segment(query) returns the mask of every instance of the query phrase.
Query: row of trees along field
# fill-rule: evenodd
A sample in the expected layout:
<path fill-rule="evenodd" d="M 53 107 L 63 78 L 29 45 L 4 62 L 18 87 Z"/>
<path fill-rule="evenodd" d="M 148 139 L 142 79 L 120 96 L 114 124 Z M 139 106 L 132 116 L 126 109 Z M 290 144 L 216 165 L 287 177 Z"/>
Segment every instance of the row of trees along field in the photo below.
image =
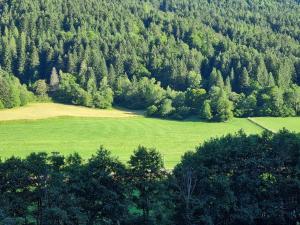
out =
<path fill-rule="evenodd" d="M 22 1 L 2 0 L 0 6 L 0 64 L 3 70 L 19 78 L 21 82 L 38 95 L 48 94 L 59 101 L 93 107 L 106 108 L 114 104 L 135 109 L 146 109 L 149 116 L 182 119 L 190 115 L 197 115 L 204 119 L 223 121 L 235 116 L 241 117 L 252 116 L 294 116 L 300 114 L 300 23 L 299 18 L 300 10 L 299 1 L 291 0 L 284 1 L 280 0 L 247 1 L 241 0 L 192 0 L 127 0 L 123 1 L 91 0 L 84 1 L 78 0 L 26 0 Z M 58 86 L 53 89 L 51 82 L 51 74 L 58 74 L 54 80 Z"/>
<path fill-rule="evenodd" d="M 77 153 L 66 157 L 58 154 L 34 153 L 23 159 L 13 157 L 0 162 L 0 225 L 113 225 L 122 224 L 168 225 L 172 224 L 185 225 L 194 225 L 198 224 L 209 225 L 217 224 L 224 225 L 235 225 L 239 224 L 252 225 L 275 225 L 290 224 L 297 225 L 300 221 L 300 135 L 283 130 L 277 134 L 265 133 L 261 136 L 257 135 L 248 136 L 242 132 L 211 140 L 192 152 L 186 153 L 180 162 L 171 173 L 164 169 L 162 157 L 156 150 L 139 147 L 130 158 L 129 162 L 125 165 L 110 155 L 108 151 L 102 148 L 86 162 Z"/>

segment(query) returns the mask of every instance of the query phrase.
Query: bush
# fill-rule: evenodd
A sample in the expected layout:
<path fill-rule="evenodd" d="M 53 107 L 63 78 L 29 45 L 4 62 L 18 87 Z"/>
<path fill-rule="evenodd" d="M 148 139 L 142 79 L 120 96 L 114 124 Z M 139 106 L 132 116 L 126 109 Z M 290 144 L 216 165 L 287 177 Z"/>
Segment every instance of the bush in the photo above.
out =
<path fill-rule="evenodd" d="M 146 115 L 149 116 L 155 116 L 157 114 L 158 110 L 158 108 L 154 105 L 152 105 L 148 107 L 146 111 Z"/>
<path fill-rule="evenodd" d="M 33 100 L 32 97 L 32 93 L 28 91 L 25 85 L 22 86 L 17 78 L 14 77 L 6 72 L 2 70 L 0 70 L 0 100 L 3 107 L 4 108 L 11 108 L 26 105 L 28 102 Z"/>

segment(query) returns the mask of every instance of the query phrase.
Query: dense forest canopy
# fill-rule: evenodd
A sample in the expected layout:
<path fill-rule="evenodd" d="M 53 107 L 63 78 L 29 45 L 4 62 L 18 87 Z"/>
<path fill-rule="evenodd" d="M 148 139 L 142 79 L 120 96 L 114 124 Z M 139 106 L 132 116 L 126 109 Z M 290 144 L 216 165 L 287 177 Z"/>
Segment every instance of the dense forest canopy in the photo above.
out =
<path fill-rule="evenodd" d="M 300 115 L 300 8 L 299 1 L 291 0 L 153 0 L 146 1 L 134 0 L 119 1 L 95 0 L 26 0 L 22 1 L 10 0 L 2 0 L 0 6 L 0 64 L 2 69 L 18 78 L 39 96 L 49 95 L 58 101 L 93 107 L 106 108 L 114 104 L 136 109 L 146 109 L 149 116 L 167 117 L 182 119 L 192 114 L 205 119 L 223 121 L 235 116 L 241 117 L 250 116 L 291 116 Z"/>
<path fill-rule="evenodd" d="M 162 156 L 155 150 L 141 147 L 134 151 L 127 165 L 122 164 L 105 149 L 101 148 L 96 154 L 86 161 L 76 154 L 65 157 L 57 153 L 33 153 L 24 159 L 13 157 L 0 162 L 0 225 L 131 225 L 172 225 L 176 224 L 181 225 L 241 225 L 280 225 L 287 224 L 296 225 L 300 220 L 300 139 L 299 135 L 283 130 L 277 134 L 267 133 L 248 136 L 243 132 L 211 140 L 198 148 L 196 151 L 187 153 L 171 174 L 164 169 Z"/>

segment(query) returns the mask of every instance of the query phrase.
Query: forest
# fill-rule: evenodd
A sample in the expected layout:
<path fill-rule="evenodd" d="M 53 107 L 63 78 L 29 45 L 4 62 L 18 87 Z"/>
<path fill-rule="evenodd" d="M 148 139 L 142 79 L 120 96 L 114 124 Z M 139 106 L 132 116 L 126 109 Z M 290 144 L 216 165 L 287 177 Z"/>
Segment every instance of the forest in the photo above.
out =
<path fill-rule="evenodd" d="M 113 225 L 122 224 L 165 225 L 177 224 L 182 225 L 194 225 L 198 224 L 209 225 L 236 225 L 240 224 L 251 225 L 280 225 L 287 224 L 296 225 L 300 220 L 300 181 L 299 177 L 300 159 L 300 135 L 283 130 L 276 134 L 265 132 L 261 135 L 246 135 L 243 131 L 207 141 L 192 152 L 187 152 L 172 172 L 165 170 L 162 157 L 158 151 L 140 146 L 135 151 L 126 165 L 122 163 L 102 147 L 88 160 L 84 160 L 76 153 L 65 157 L 56 152 L 51 154 L 41 153 L 33 153 L 23 159 L 15 157 L 0 161 L 0 225 Z"/>
<path fill-rule="evenodd" d="M 0 0 L 0 108 L 10 108 L 26 104 L 29 101 L 54 101 L 97 108 L 108 108 L 115 106 L 144 110 L 148 116 L 177 119 L 184 119 L 190 116 L 196 116 L 204 120 L 225 121 L 233 117 L 272 116 L 300 116 L 300 10 L 299 1 L 293 0 L 133 0 L 83 0 Z"/>
<path fill-rule="evenodd" d="M 299 130 L 300 102 L 300 0 L 0 0 L 0 225 L 300 225 L 300 137 Z M 295 117 L 291 118 L 270 118 L 266 117 Z M 282 124 L 291 130 L 282 129 Z"/>

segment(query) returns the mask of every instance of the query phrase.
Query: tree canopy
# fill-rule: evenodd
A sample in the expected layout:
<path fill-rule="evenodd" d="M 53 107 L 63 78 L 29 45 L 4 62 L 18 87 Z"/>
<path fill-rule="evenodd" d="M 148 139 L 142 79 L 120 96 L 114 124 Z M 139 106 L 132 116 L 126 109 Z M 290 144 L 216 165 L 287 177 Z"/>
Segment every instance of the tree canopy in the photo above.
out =
<path fill-rule="evenodd" d="M 6 0 L 2 0 L 0 8 L 0 66 L 7 72 L 19 78 L 22 84 L 27 84 L 31 89 L 38 80 L 45 80 L 49 87 L 49 95 L 57 100 L 91 107 L 106 108 L 113 104 L 125 106 L 129 108 L 158 109 L 148 115 L 181 119 L 191 115 L 199 115 L 204 105 L 204 101 L 195 109 L 184 100 L 178 103 L 177 96 L 191 89 L 204 89 L 209 93 L 214 86 L 227 92 L 228 100 L 219 102 L 225 109 L 222 115 L 212 108 L 212 120 L 225 120 L 230 118 L 229 114 L 242 117 L 253 115 L 276 116 L 294 116 L 300 113 L 294 103 L 299 101 L 298 95 L 291 95 L 292 90 L 299 89 L 300 79 L 300 29 L 299 19 L 300 9 L 299 2 L 294 0 L 281 1 L 277 0 L 252 1 L 232 0 L 228 1 L 208 0 L 175 0 L 169 1 L 161 0 L 142 1 L 138 0 L 114 1 L 100 0 L 74 1 L 26 0 L 21 2 Z M 284 109 L 275 114 L 262 106 L 266 104 L 270 108 L 276 108 L 276 101 L 268 89 L 277 87 L 281 90 Z M 73 81 L 66 86 L 65 78 L 57 71 L 72 75 Z M 75 91 L 71 95 L 78 95 L 78 99 L 71 98 L 68 90 Z M 173 109 L 166 113 L 162 108 L 166 108 L 167 104 Z M 207 94 L 204 100 L 214 102 Z M 249 98 L 254 99 L 251 104 L 247 104 Z M 293 97 L 293 106 L 289 104 Z M 281 98 L 278 94 L 275 98 Z"/>
<path fill-rule="evenodd" d="M 96 154 L 85 160 L 75 153 L 68 156 L 63 156 L 56 152 L 48 155 L 44 153 L 32 153 L 24 159 L 13 157 L 0 161 L 0 225 L 67 225 L 142 224 L 157 225 L 184 224 L 188 225 L 201 224 L 211 224 L 232 225 L 241 224 L 258 225 L 267 224 L 271 225 L 296 224 L 300 221 L 300 179 L 299 175 L 300 161 L 300 135 L 283 130 L 276 134 L 266 132 L 261 135 L 247 135 L 243 132 L 213 139 L 198 147 L 195 151 L 186 153 L 173 171 L 167 171 L 164 167 L 162 155 L 156 150 L 140 146 L 134 151 L 128 163 L 124 164 L 114 157 L 104 147 L 100 147 Z"/>

